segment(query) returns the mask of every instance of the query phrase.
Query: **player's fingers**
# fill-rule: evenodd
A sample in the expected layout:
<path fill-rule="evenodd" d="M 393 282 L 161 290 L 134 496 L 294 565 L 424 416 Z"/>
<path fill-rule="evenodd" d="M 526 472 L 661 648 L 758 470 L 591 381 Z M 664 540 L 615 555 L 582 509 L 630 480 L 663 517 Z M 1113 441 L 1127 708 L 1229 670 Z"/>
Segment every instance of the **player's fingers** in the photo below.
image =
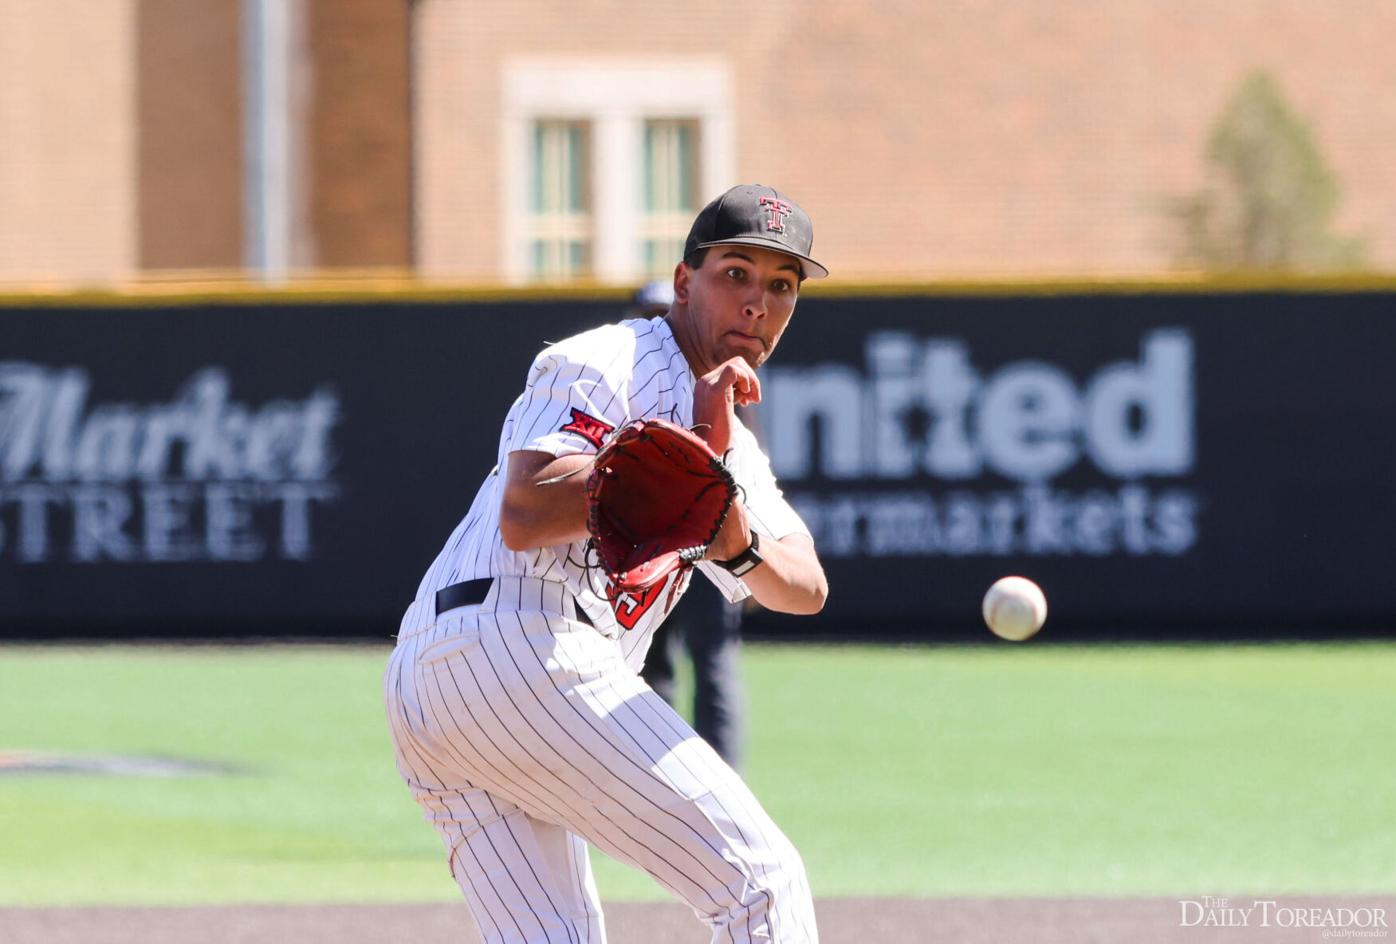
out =
<path fill-rule="evenodd" d="M 761 387 L 759 379 L 753 371 L 750 375 L 750 383 L 746 393 L 746 400 L 742 405 L 749 405 L 761 402 Z"/>
<path fill-rule="evenodd" d="M 744 406 L 759 402 L 761 398 L 760 382 L 754 371 L 746 361 L 738 359 L 734 362 L 728 362 L 732 365 L 734 373 L 733 380 L 734 398 L 738 405 Z"/>
<path fill-rule="evenodd" d="M 750 389 L 750 385 L 756 382 L 756 375 L 749 363 L 743 358 L 737 357 L 731 359 L 723 364 L 721 369 L 723 378 L 727 383 L 738 385 L 744 390 Z"/>
<path fill-rule="evenodd" d="M 759 402 L 761 398 L 760 383 L 753 369 L 743 358 L 735 357 L 720 365 L 701 379 L 715 391 L 721 391 L 723 398 L 738 405 L 744 406 Z"/>

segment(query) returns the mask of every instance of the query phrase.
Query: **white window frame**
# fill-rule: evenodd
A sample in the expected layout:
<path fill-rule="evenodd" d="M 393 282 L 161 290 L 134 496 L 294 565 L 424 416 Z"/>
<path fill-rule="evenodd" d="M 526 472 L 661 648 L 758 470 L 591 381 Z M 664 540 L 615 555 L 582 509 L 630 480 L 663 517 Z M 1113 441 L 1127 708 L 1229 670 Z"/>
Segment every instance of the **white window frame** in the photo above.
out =
<path fill-rule="evenodd" d="M 721 60 L 594 60 L 529 58 L 506 62 L 503 73 L 500 216 L 504 278 L 511 284 L 524 284 L 530 280 L 528 221 L 531 214 L 528 190 L 531 128 L 538 119 L 576 119 L 591 124 L 592 274 L 597 281 L 608 284 L 629 284 L 644 276 L 641 237 L 644 220 L 643 189 L 644 122 L 651 118 L 686 118 L 698 122 L 700 192 L 706 200 L 735 184 L 735 147 L 730 68 Z"/>

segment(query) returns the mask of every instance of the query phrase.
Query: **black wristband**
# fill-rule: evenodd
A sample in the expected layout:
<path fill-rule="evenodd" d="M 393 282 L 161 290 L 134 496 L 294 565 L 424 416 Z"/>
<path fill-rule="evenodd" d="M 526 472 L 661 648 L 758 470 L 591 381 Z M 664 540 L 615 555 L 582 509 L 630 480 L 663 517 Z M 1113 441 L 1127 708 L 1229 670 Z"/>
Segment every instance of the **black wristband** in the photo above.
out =
<path fill-rule="evenodd" d="M 757 531 L 751 530 L 751 544 L 746 550 L 732 559 L 724 561 L 714 561 L 717 565 L 738 577 L 742 577 L 765 560 L 759 552 L 759 537 Z"/>

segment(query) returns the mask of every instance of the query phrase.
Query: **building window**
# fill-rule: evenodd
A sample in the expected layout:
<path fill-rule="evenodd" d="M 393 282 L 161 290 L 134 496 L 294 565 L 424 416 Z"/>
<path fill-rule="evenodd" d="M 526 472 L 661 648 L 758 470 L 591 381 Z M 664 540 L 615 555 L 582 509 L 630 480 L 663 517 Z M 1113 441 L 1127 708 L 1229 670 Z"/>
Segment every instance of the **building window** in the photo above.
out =
<path fill-rule="evenodd" d="M 682 255 L 685 239 L 699 200 L 698 136 L 700 124 L 695 120 L 669 119 L 652 119 L 645 122 L 643 163 L 644 179 L 641 256 L 645 274 L 652 277 L 668 276 Z"/>
<path fill-rule="evenodd" d="M 540 120 L 533 127 L 529 232 L 529 275 L 534 280 L 557 280 L 576 278 L 591 272 L 592 219 L 590 192 L 590 129 L 588 123 L 576 121 Z"/>
<path fill-rule="evenodd" d="M 503 65 L 500 150 L 500 239 L 503 277 L 509 282 L 585 280 L 610 285 L 633 285 L 641 279 L 671 274 L 694 213 L 707 199 L 735 183 L 734 85 L 728 63 L 717 59 L 582 59 L 570 57 L 514 59 Z"/>

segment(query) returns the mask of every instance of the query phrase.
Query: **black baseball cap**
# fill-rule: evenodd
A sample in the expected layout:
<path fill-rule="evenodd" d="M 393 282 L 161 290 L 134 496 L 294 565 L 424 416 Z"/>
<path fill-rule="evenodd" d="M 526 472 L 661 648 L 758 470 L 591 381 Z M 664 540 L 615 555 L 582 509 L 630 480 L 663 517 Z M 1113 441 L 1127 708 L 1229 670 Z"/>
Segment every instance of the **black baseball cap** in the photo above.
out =
<path fill-rule="evenodd" d="M 825 278 L 829 271 L 809 256 L 812 246 L 812 225 L 808 216 L 797 204 L 774 189 L 763 185 L 740 185 L 732 188 L 703 208 L 696 217 L 687 239 L 684 252 L 685 259 L 696 250 L 718 245 L 749 245 L 773 250 L 794 256 L 801 261 L 803 275 L 809 278 Z"/>

